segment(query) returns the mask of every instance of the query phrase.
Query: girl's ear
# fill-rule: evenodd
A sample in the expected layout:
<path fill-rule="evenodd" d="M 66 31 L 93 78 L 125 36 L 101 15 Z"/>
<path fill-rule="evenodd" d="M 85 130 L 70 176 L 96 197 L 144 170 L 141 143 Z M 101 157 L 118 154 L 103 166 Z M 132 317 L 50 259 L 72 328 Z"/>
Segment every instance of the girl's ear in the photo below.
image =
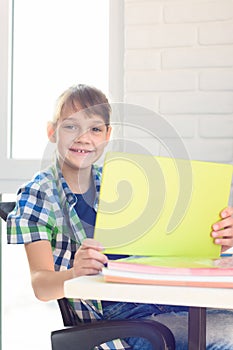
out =
<path fill-rule="evenodd" d="M 47 127 L 47 133 L 48 139 L 51 141 L 49 142 L 55 143 L 56 141 L 56 125 L 52 122 L 48 122 Z"/>
<path fill-rule="evenodd" d="M 112 128 L 109 124 L 108 126 L 106 138 L 107 143 L 108 142 L 110 138 L 112 130 Z"/>

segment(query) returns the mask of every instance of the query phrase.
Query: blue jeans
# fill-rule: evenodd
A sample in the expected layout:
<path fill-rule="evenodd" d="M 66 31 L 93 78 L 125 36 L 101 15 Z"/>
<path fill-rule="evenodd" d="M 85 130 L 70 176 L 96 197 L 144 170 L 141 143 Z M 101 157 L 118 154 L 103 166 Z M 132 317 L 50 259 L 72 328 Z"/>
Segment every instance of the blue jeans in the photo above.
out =
<path fill-rule="evenodd" d="M 171 329 L 175 337 L 177 350 L 187 350 L 188 346 L 188 307 L 150 304 L 115 302 L 104 308 L 104 312 L 103 315 L 104 319 L 149 319 L 153 319 L 166 325 Z M 233 350 L 233 310 L 223 310 L 207 309 L 207 350 Z M 128 338 L 124 340 L 131 346 L 133 350 L 151 350 L 152 348 L 150 343 L 146 340 L 142 338 Z"/>

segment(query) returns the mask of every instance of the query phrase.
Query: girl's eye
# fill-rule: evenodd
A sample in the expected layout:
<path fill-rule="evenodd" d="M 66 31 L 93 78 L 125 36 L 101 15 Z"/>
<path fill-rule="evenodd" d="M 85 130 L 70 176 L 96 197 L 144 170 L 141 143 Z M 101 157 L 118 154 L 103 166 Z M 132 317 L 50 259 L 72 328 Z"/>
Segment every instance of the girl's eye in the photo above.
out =
<path fill-rule="evenodd" d="M 90 130 L 95 133 L 99 133 L 103 130 L 100 129 L 102 128 L 94 127 Z"/>
<path fill-rule="evenodd" d="M 73 131 L 77 130 L 77 126 L 72 124 L 65 124 L 64 123 L 63 128 L 68 131 Z"/>
<path fill-rule="evenodd" d="M 97 134 L 103 133 L 105 131 L 106 127 L 106 125 L 104 124 L 99 124 L 101 125 L 92 126 L 90 129 L 91 132 Z"/>

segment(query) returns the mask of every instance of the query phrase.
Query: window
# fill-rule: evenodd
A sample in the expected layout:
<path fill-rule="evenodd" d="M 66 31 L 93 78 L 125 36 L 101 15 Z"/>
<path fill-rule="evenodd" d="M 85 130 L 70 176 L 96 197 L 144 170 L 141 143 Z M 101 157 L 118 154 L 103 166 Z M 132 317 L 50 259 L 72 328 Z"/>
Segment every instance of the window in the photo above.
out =
<path fill-rule="evenodd" d="M 46 129 L 46 122 L 52 118 L 54 101 L 64 89 L 76 83 L 85 83 L 97 86 L 107 93 L 108 89 L 108 80 L 109 60 L 108 53 L 109 33 L 108 29 L 109 25 L 109 4 L 108 0 L 40 0 L 36 1 L 26 0 L 15 1 L 14 2 L 13 33 L 13 63 L 12 134 L 12 158 L 41 158 L 47 142 Z"/>
<path fill-rule="evenodd" d="M 1 97 L 0 98 L 1 130 L 0 141 L 2 170 L 0 176 L 0 193 L 15 191 L 19 184 L 30 178 L 33 173 L 40 169 L 40 160 L 44 155 L 47 146 L 46 123 L 52 117 L 55 100 L 64 89 L 76 83 L 84 83 L 91 84 L 101 89 L 116 101 L 120 101 L 122 94 L 122 47 L 123 21 L 122 17 L 123 1 L 119 0 L 20 0 L 2 0 L 0 6 L 0 53 L 1 57 L 0 80 Z M 16 172 L 11 170 L 18 168 Z"/>
<path fill-rule="evenodd" d="M 1 170 L 0 175 L 0 198 L 6 201 L 15 200 L 15 194 L 18 187 L 40 169 L 40 160 L 47 144 L 46 131 L 46 123 L 51 117 L 55 100 L 62 91 L 71 85 L 82 82 L 94 85 L 101 89 L 115 101 L 122 101 L 123 31 L 123 0 L 0 0 L 0 151 Z M 50 347 L 50 331 L 62 328 L 62 321 L 56 302 L 42 303 L 36 300 L 31 289 L 29 271 L 23 246 L 7 246 L 5 233 L 6 229 L 4 222 L 2 228 L 2 335 L 2 350 L 18 348 L 26 350 L 33 349 L 46 349 Z M 24 325 L 26 325 L 27 336 L 25 336 Z M 10 254 L 15 259 L 9 259 Z M 40 328 L 40 337 L 37 336 Z"/>

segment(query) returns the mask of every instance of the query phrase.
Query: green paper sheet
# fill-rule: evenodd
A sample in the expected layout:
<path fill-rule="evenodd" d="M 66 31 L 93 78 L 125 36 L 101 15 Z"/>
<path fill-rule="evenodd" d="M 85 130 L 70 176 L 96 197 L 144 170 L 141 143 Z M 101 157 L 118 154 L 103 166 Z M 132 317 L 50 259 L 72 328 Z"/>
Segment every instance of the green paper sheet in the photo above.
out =
<path fill-rule="evenodd" d="M 94 238 L 100 242 L 105 248 L 105 253 L 156 256 L 218 257 L 220 253 L 220 246 L 214 244 L 211 235 L 211 226 L 220 219 L 219 212 L 228 205 L 233 166 L 225 164 L 177 159 L 144 155 L 113 152 L 109 152 L 106 156 L 104 164 L 103 175 Z"/>

